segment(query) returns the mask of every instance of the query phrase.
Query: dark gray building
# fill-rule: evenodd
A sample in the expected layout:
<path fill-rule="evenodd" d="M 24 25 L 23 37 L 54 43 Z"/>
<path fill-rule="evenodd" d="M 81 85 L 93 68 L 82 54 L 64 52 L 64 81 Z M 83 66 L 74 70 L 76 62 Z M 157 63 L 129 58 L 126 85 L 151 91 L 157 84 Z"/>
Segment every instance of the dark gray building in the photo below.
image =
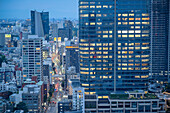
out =
<path fill-rule="evenodd" d="M 71 111 L 72 109 L 72 102 L 70 101 L 59 101 L 58 104 L 58 113 L 65 113 L 67 111 Z"/>
<path fill-rule="evenodd" d="M 31 11 L 31 31 L 33 35 L 38 35 L 39 37 L 43 37 L 45 36 L 48 41 L 49 29 L 49 12 L 43 12 Z"/>
<path fill-rule="evenodd" d="M 152 0 L 152 10 L 151 23 L 152 27 L 151 38 L 151 76 L 153 80 L 167 82 L 168 80 L 169 62 L 169 53 L 168 55 L 169 49 L 169 13 L 169 0 Z"/>
<path fill-rule="evenodd" d="M 26 85 L 25 87 L 24 85 L 22 96 L 22 103 L 23 101 L 26 105 L 28 109 L 29 113 L 40 113 L 41 111 L 41 106 L 42 108 L 41 103 L 41 92 L 39 87 L 37 86 L 39 85 Z"/>
<path fill-rule="evenodd" d="M 76 69 L 76 73 L 79 73 L 79 50 L 78 46 L 73 47 L 75 46 L 66 46 L 66 67 L 68 70 L 68 67 L 74 66 Z"/>
<path fill-rule="evenodd" d="M 61 41 L 64 41 L 64 38 L 68 38 L 68 40 L 71 40 L 73 37 L 72 31 L 73 33 L 72 29 L 73 31 L 73 26 L 72 21 L 68 20 L 65 20 L 64 24 L 64 28 L 59 28 L 58 31 L 58 37 L 61 37 Z"/>

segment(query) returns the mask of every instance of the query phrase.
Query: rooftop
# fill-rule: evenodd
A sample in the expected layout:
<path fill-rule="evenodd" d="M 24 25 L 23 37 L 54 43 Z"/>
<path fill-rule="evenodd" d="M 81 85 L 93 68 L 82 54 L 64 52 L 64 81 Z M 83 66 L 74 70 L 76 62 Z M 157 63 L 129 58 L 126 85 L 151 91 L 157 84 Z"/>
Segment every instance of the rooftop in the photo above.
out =
<path fill-rule="evenodd" d="M 110 99 L 123 99 L 121 100 L 134 99 L 138 100 L 141 99 L 158 99 L 158 97 L 156 95 L 152 94 L 144 94 L 144 97 L 134 98 L 136 97 L 130 97 L 130 95 L 128 94 L 112 94 L 108 97 L 110 97 Z"/>

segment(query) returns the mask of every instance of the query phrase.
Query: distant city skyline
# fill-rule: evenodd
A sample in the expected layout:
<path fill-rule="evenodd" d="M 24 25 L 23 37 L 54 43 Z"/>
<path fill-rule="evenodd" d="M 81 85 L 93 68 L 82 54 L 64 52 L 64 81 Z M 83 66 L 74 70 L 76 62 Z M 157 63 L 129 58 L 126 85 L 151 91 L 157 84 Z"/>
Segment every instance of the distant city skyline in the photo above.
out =
<path fill-rule="evenodd" d="M 26 19 L 32 17 L 30 16 L 30 12 L 31 10 L 44 11 L 48 11 L 49 13 L 50 18 L 54 18 L 61 19 L 67 17 L 65 18 L 72 19 L 78 19 L 78 0 L 0 0 L 0 19 Z"/>

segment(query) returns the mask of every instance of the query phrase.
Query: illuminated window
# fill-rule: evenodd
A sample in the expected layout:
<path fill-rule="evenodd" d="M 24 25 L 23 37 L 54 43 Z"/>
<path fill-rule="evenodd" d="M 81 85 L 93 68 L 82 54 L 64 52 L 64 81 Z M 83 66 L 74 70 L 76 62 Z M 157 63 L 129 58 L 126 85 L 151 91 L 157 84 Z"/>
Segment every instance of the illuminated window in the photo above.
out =
<path fill-rule="evenodd" d="M 129 18 L 129 20 L 134 20 L 134 18 Z"/>
<path fill-rule="evenodd" d="M 88 17 L 88 14 L 80 14 L 80 17 Z"/>
<path fill-rule="evenodd" d="M 142 24 L 149 24 L 149 22 L 142 22 Z"/>
<path fill-rule="evenodd" d="M 102 25 L 102 22 L 97 22 L 97 25 Z"/>
<path fill-rule="evenodd" d="M 127 30 L 123 30 L 122 33 L 127 33 Z"/>
<path fill-rule="evenodd" d="M 122 16 L 128 16 L 128 14 L 122 14 Z"/>
<path fill-rule="evenodd" d="M 129 33 L 134 33 L 134 30 L 129 30 Z"/>
<path fill-rule="evenodd" d="M 103 35 L 103 38 L 108 38 L 108 35 Z"/>
<path fill-rule="evenodd" d="M 135 20 L 141 20 L 141 18 L 135 18 Z"/>
<path fill-rule="evenodd" d="M 118 33 L 121 33 L 121 31 L 118 31 Z"/>
<path fill-rule="evenodd" d="M 133 25 L 135 23 L 133 22 L 129 22 L 129 25 Z"/>
<path fill-rule="evenodd" d="M 129 23 L 127 22 L 122 22 L 123 25 L 127 25 Z"/>
<path fill-rule="evenodd" d="M 142 16 L 149 16 L 149 14 L 146 14 L 142 13 Z"/>
<path fill-rule="evenodd" d="M 129 16 L 134 16 L 134 14 L 129 14 Z"/>
<path fill-rule="evenodd" d="M 91 25 L 95 25 L 95 23 L 93 22 L 91 23 L 89 24 Z"/>
<path fill-rule="evenodd" d="M 97 14 L 96 17 L 101 17 L 101 14 Z"/>
<path fill-rule="evenodd" d="M 140 26 L 135 26 L 136 29 L 140 29 Z"/>
<path fill-rule="evenodd" d="M 135 22 L 135 24 L 141 24 L 141 22 Z"/>
<path fill-rule="evenodd" d="M 90 6 L 90 8 L 95 8 L 95 6 Z"/>
<path fill-rule="evenodd" d="M 101 8 L 101 6 L 96 6 L 96 8 Z"/>
<path fill-rule="evenodd" d="M 103 5 L 103 8 L 108 8 L 108 5 Z"/>
<path fill-rule="evenodd" d="M 129 37 L 134 37 L 134 35 L 129 35 Z"/>

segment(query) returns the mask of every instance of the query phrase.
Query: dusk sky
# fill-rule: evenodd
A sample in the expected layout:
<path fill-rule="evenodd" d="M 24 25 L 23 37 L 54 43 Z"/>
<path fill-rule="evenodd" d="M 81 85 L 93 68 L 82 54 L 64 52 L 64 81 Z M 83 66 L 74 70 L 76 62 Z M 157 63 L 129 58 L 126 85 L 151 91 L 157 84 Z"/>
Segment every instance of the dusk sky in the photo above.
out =
<path fill-rule="evenodd" d="M 30 18 L 30 10 L 35 10 L 40 11 L 44 10 L 45 11 L 49 11 L 50 15 L 50 18 L 56 18 L 61 19 L 65 17 L 68 18 L 73 19 L 77 19 L 78 17 L 78 0 L 0 0 L 0 18 L 2 19 L 7 18 L 11 18 L 15 19 L 15 18 L 19 19 L 23 19 Z"/>

